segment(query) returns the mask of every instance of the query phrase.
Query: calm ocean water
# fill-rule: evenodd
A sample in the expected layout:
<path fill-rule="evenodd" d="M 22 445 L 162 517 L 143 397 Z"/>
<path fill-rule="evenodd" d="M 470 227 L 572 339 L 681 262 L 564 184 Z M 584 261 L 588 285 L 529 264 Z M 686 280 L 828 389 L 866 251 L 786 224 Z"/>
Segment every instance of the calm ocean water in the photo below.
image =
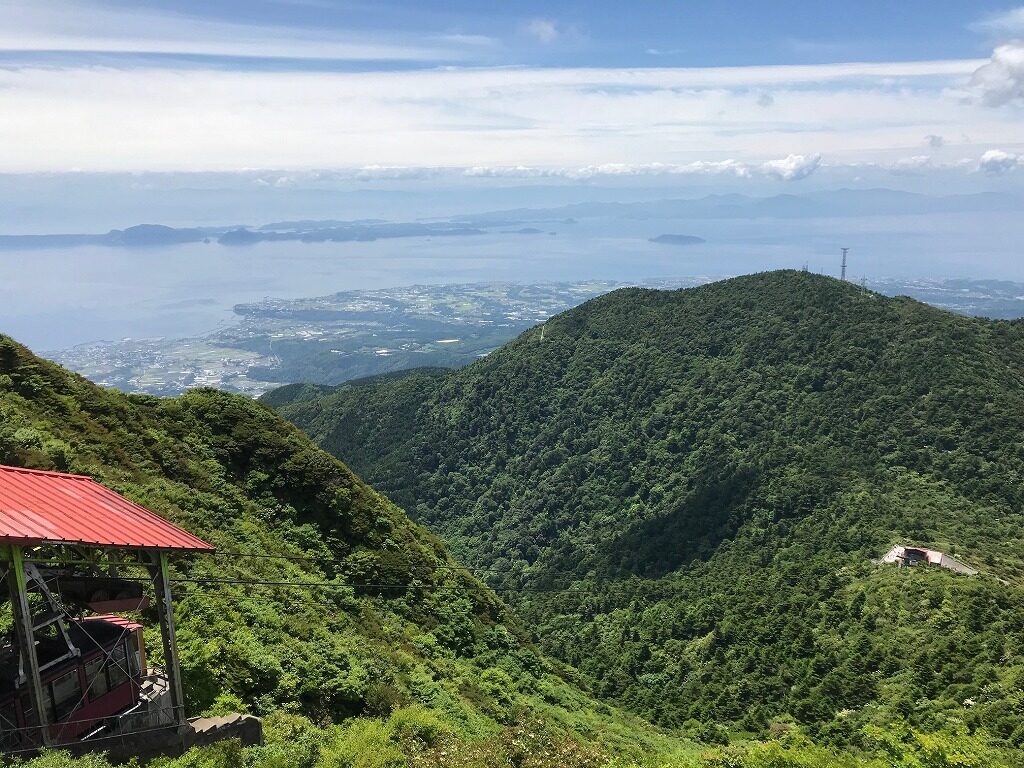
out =
<path fill-rule="evenodd" d="M 215 243 L 141 249 L 83 248 L 0 252 L 0 330 L 39 350 L 54 350 L 89 341 L 135 337 L 196 335 L 233 321 L 232 305 L 267 297 L 317 296 L 343 290 L 381 288 L 418 283 L 457 283 L 504 280 L 525 281 L 602 279 L 630 280 L 687 275 L 728 275 L 773 268 L 809 266 L 816 271 L 837 272 L 839 246 L 851 246 L 850 273 L 853 277 L 968 277 L 1024 280 L 1024 261 L 1019 246 L 1024 234 L 1024 218 L 1010 214 L 965 214 L 808 220 L 671 221 L 661 220 L 612 220 L 538 226 L 554 231 L 556 235 L 488 234 L 479 236 L 399 239 L 344 243 L 266 243 L 245 247 L 224 247 Z M 647 238 L 666 233 L 699 235 L 708 243 L 689 246 L 655 245 Z"/>

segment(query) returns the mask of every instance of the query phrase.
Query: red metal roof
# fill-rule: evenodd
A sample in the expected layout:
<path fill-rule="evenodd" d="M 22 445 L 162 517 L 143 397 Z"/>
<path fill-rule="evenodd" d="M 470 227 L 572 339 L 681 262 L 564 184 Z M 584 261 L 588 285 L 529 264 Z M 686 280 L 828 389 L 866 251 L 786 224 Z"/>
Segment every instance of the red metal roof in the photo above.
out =
<path fill-rule="evenodd" d="M 211 545 L 125 498 L 86 476 L 0 466 L 0 542 L 29 544 L 52 543 L 77 543 L 104 547 L 149 548 L 163 550 L 214 551 Z"/>

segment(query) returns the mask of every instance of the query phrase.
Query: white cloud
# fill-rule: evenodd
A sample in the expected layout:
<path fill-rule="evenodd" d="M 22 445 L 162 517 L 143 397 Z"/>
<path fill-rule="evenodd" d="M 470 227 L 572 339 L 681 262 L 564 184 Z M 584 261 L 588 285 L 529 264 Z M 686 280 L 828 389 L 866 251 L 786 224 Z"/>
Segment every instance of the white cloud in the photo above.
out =
<path fill-rule="evenodd" d="M 999 46 L 993 52 L 991 59 L 974 72 L 969 86 L 983 103 L 990 106 L 1000 106 L 1014 102 L 1024 102 L 1024 43 L 1017 42 Z"/>
<path fill-rule="evenodd" d="M 102 66 L 0 68 L 0 171 L 65 171 L 71 168 L 96 171 L 362 168 L 369 179 L 425 166 L 464 169 L 571 169 L 577 178 L 589 173 L 727 173 L 795 179 L 814 171 L 822 154 L 833 164 L 891 161 L 921 146 L 922 136 L 970 134 L 981 147 L 1001 146 L 1006 151 L 1024 151 L 1019 122 L 1012 110 L 990 110 L 949 91 L 979 67 L 975 60 L 781 67 L 592 69 L 493 68 L 352 72 L 282 71 Z M 752 95 L 768 89 L 776 97 L 770 109 L 759 106 Z"/>
<path fill-rule="evenodd" d="M 1013 170 L 1021 164 L 1021 157 L 1016 154 L 1006 152 L 1002 150 L 994 149 L 985 152 L 981 157 L 978 164 L 979 170 L 990 175 L 1000 175 Z"/>
<path fill-rule="evenodd" d="M 683 175 L 730 175 L 740 177 L 750 177 L 752 169 L 751 165 L 731 158 L 722 160 L 705 160 L 682 164 L 673 164 L 657 162 L 637 164 L 623 163 L 606 163 L 572 168 L 558 169 L 556 174 L 573 179 L 586 179 L 604 177 L 629 177 Z"/>
<path fill-rule="evenodd" d="M 975 30 L 992 34 L 1002 38 L 1013 37 L 1024 35 L 1024 6 L 990 15 L 971 25 Z"/>
<path fill-rule="evenodd" d="M 358 34 L 345 35 L 320 29 L 246 24 L 147 9 L 120 10 L 84 0 L 0 0 L 0 51 L 58 51 L 251 57 L 314 58 L 341 60 L 389 60 L 412 61 L 457 60 L 465 57 L 467 50 L 481 45 L 481 38 L 448 35 L 429 40 L 406 41 L 386 32 L 362 31 Z"/>
<path fill-rule="evenodd" d="M 541 43 L 548 44 L 552 43 L 560 37 L 560 29 L 558 24 L 551 19 L 537 18 L 528 22 L 526 26 L 526 32 Z"/>
<path fill-rule="evenodd" d="M 480 48 L 485 48 L 497 45 L 499 41 L 493 37 L 482 35 L 459 33 L 449 33 L 440 36 L 438 39 L 444 42 L 448 42 Z"/>
<path fill-rule="evenodd" d="M 674 167 L 673 173 L 679 174 L 712 175 L 731 175 L 742 178 L 750 178 L 756 166 L 731 158 L 722 160 L 707 160 L 695 161 L 691 163 Z"/>
<path fill-rule="evenodd" d="M 761 163 L 751 163 L 731 158 L 719 160 L 704 160 L 683 164 L 673 164 L 656 162 L 639 164 L 623 163 L 609 163 L 572 167 L 507 166 L 501 167 L 477 166 L 465 169 L 462 175 L 474 177 L 530 178 L 555 177 L 579 180 L 596 178 L 631 177 L 683 176 L 687 175 L 702 176 L 726 175 L 741 178 L 764 176 L 788 181 L 802 179 L 814 172 L 822 164 L 820 155 L 810 156 L 790 155 L 790 156 Z"/>
<path fill-rule="evenodd" d="M 926 155 L 916 155 L 912 156 L 900 158 L 893 163 L 891 169 L 893 173 L 901 175 L 913 175 L 921 173 L 934 167 L 933 162 L 931 157 Z"/>
<path fill-rule="evenodd" d="M 539 168 L 519 165 L 520 166 L 475 166 L 461 170 L 463 176 L 478 178 L 534 178 L 568 176 L 568 174 L 556 169 Z"/>
<path fill-rule="evenodd" d="M 414 180 L 434 178 L 446 173 L 448 169 L 432 167 L 384 166 L 370 165 L 359 168 L 351 173 L 351 177 L 362 181 L 381 180 Z"/>
<path fill-rule="evenodd" d="M 821 165 L 821 154 L 807 156 L 803 155 L 792 154 L 784 158 L 766 162 L 761 167 L 762 172 L 786 181 L 798 180 L 805 178 L 814 172 Z"/>

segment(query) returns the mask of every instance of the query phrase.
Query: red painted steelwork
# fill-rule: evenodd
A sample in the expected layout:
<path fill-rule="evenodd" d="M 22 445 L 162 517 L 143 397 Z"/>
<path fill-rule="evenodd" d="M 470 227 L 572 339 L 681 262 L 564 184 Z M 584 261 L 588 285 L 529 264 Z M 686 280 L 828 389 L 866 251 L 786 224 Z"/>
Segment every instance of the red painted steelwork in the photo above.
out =
<path fill-rule="evenodd" d="M 72 713 L 70 721 L 56 723 L 50 729 L 51 736 L 58 743 L 64 743 L 78 738 L 94 728 L 97 722 L 130 708 L 138 702 L 140 685 L 135 679 L 129 680 L 97 698 L 92 699 L 80 706 Z"/>
<path fill-rule="evenodd" d="M 82 617 L 81 621 L 86 623 L 99 621 L 119 626 L 129 631 L 133 631 L 143 628 L 142 624 L 129 618 L 111 614 L 107 615 L 95 615 Z"/>
<path fill-rule="evenodd" d="M 80 618 L 81 626 L 88 626 L 89 622 L 99 622 L 115 625 L 121 627 L 123 631 L 136 633 L 140 658 L 139 666 L 141 671 L 146 669 L 146 652 L 143 631 L 143 625 L 129 618 L 113 614 L 89 616 Z"/>
<path fill-rule="evenodd" d="M 69 543 L 111 547 L 168 550 L 213 551 L 214 547 L 86 476 L 0 466 L 0 543 L 31 545 L 46 543 Z"/>

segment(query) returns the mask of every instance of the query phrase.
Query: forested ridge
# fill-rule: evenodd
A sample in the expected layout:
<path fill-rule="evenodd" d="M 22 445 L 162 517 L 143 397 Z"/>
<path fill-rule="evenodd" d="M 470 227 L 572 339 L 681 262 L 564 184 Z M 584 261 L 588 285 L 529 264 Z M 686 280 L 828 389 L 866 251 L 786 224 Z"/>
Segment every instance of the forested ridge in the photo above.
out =
<path fill-rule="evenodd" d="M 97 387 L 0 335 L 0 464 L 85 473 L 215 544 L 223 555 L 177 558 L 176 614 L 186 696 L 191 713 L 251 712 L 264 717 L 268 746 L 241 751 L 227 743 L 172 762 L 176 766 L 482 766 L 515 759 L 526 765 L 598 766 L 615 757 L 638 759 L 696 749 L 595 700 L 574 681 L 578 674 L 540 654 L 500 599 L 449 557 L 443 544 L 270 409 L 243 397 L 201 389 L 176 398 L 130 396 Z M 67 758 L 52 754 L 35 762 L 42 766 L 66 764 Z M 85 758 L 73 764 L 100 765 L 105 761 Z M 146 644 L 159 656 L 158 635 Z"/>
<path fill-rule="evenodd" d="M 317 392 L 292 386 L 269 396 L 282 413 L 433 530 L 490 584 L 509 590 L 514 607 L 543 649 L 580 669 L 596 692 L 670 728 L 717 729 L 764 738 L 796 730 L 849 751 L 871 750 L 871 728 L 984 731 L 1009 748 L 1024 745 L 1024 598 L 1020 576 L 1024 512 L 1024 323 L 960 317 L 905 298 L 891 299 L 820 275 L 787 271 L 754 275 L 680 291 L 620 290 L 557 316 L 467 368 L 448 373 L 424 371 Z M 881 567 L 872 562 L 896 542 L 936 546 L 981 570 L 980 577 L 962 577 L 946 571 Z"/>

